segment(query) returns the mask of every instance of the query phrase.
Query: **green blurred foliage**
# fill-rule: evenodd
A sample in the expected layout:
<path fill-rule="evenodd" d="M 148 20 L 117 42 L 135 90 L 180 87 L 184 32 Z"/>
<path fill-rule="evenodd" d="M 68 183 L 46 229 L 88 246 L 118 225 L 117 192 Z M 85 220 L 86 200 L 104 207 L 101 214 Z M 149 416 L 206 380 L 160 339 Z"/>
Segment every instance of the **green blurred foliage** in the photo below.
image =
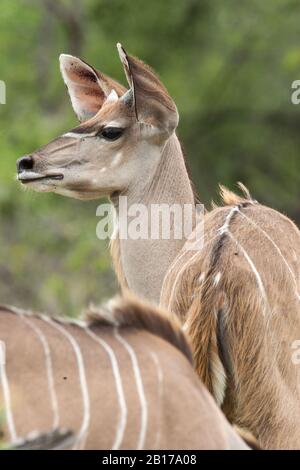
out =
<path fill-rule="evenodd" d="M 221 182 L 232 188 L 238 180 L 248 186 L 255 198 L 287 213 L 300 222 L 300 108 L 291 104 L 291 83 L 300 77 L 299 9 L 296 0 L 253 0 L 247 3 L 236 0 L 166 0 L 162 1 L 122 0 L 2 0 L 0 11 L 0 78 L 7 84 L 7 105 L 0 105 L 0 213 L 1 219 L 0 242 L 0 301 L 38 309 L 75 315 L 91 300 L 98 302 L 117 290 L 106 243 L 96 239 L 96 202 L 80 202 L 53 195 L 38 195 L 22 190 L 14 180 L 16 158 L 31 151 L 72 127 L 76 122 L 58 69 L 58 55 L 62 52 L 77 54 L 101 70 L 125 83 L 115 46 L 118 40 L 131 52 L 150 64 L 159 74 L 177 103 L 181 117 L 179 132 L 190 164 L 192 176 L 202 201 L 208 204 L 213 199 L 218 200 L 217 184 Z"/>

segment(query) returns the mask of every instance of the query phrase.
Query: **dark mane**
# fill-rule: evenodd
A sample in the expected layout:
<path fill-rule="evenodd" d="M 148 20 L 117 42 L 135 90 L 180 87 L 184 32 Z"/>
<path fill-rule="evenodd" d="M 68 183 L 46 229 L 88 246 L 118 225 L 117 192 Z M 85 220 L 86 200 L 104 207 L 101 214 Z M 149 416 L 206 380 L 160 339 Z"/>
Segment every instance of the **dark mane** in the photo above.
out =
<path fill-rule="evenodd" d="M 133 328 L 147 331 L 161 338 L 171 344 L 182 352 L 192 364 L 192 355 L 190 347 L 186 338 L 178 322 L 169 318 L 167 313 L 149 304 L 141 302 L 130 294 L 126 293 L 125 297 L 118 297 L 110 301 L 103 307 L 97 308 L 92 306 L 85 314 L 85 321 L 91 326 L 103 325 L 116 326 L 120 328 Z"/>
<path fill-rule="evenodd" d="M 220 195 L 222 203 L 226 206 L 236 206 L 242 204 L 248 203 L 253 204 L 258 203 L 252 197 L 248 189 L 243 183 L 239 182 L 238 181 L 237 185 L 239 189 L 242 193 L 242 195 L 240 196 L 234 192 L 222 185 L 219 185 L 220 191 Z"/>

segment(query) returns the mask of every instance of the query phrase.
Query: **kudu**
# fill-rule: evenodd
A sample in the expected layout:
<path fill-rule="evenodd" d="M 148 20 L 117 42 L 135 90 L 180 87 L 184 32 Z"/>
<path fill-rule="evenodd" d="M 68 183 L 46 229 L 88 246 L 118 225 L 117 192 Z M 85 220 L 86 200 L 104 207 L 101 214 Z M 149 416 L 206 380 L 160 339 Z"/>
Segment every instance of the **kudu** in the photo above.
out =
<path fill-rule="evenodd" d="M 194 213 L 194 197 L 186 169 L 179 142 L 174 132 L 178 122 L 178 113 L 175 105 L 152 71 L 140 61 L 127 56 L 119 45 L 119 50 L 131 87 L 128 91 L 116 82 L 75 57 L 64 55 L 60 57 L 61 70 L 70 95 L 73 107 L 78 117 L 83 123 L 33 154 L 22 158 L 18 162 L 18 178 L 25 185 L 42 192 L 53 192 L 81 199 L 94 199 L 109 195 L 114 205 L 117 219 L 119 210 L 119 194 L 126 196 L 129 206 L 139 202 L 148 208 L 155 204 L 188 204 Z M 184 244 L 185 239 L 158 240 L 146 239 L 120 239 L 116 238 L 112 244 L 112 252 L 120 281 L 141 296 L 158 303 L 162 283 L 169 266 Z M 141 275 L 141 260 L 143 260 L 143 275 Z"/>
<path fill-rule="evenodd" d="M 156 303 L 161 293 L 161 304 L 184 322 L 192 340 L 196 367 L 201 378 L 231 421 L 251 431 L 263 447 L 300 448 L 300 427 L 299 372 L 291 359 L 291 344 L 300 337 L 299 313 L 300 267 L 300 239 L 298 229 L 288 218 L 253 201 L 247 193 L 243 199 L 226 190 L 223 190 L 224 207 L 216 208 L 205 215 L 203 249 L 189 249 L 192 242 L 184 239 L 158 240 L 116 240 L 113 244 L 113 256 L 121 285 Z M 130 56 L 119 45 L 119 51 L 130 87 L 128 91 L 109 78 L 79 59 L 65 55 L 61 57 L 61 70 L 75 110 L 82 124 L 31 155 L 21 158 L 18 162 L 18 174 L 21 182 L 38 191 L 50 191 L 82 199 L 95 198 L 105 195 L 110 196 L 118 214 L 118 194 L 126 195 L 130 203 L 142 202 L 149 206 L 154 203 L 190 205 L 194 208 L 194 197 L 181 149 L 175 133 L 178 122 L 178 114 L 175 104 L 155 74 L 142 62 Z M 193 210 L 194 226 L 197 219 Z"/>
<path fill-rule="evenodd" d="M 88 312 L 85 321 L 69 322 L 37 314 L 30 314 L 12 307 L 0 307 L 0 339 L 6 344 L 6 358 L 0 362 L 0 402 L 4 407 L 6 419 L 4 441 L 16 448 L 64 448 L 71 443 L 74 449 L 246 449 L 249 448 L 234 431 L 198 378 L 191 365 L 191 352 L 180 327 L 163 313 L 132 298 L 112 300 L 105 308 L 99 309 L 94 308 Z M 64 436 L 54 430 L 58 428 L 73 430 L 73 434 Z M 20 436 L 31 435 L 31 439 L 20 442 Z"/>

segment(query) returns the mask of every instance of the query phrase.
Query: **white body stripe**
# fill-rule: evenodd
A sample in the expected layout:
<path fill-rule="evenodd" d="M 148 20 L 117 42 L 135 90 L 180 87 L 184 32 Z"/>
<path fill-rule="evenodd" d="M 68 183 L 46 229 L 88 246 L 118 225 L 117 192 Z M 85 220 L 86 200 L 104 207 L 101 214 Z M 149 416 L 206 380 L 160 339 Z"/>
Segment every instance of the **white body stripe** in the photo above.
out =
<path fill-rule="evenodd" d="M 266 305 L 268 305 L 268 301 L 265 289 L 260 275 L 257 269 L 256 268 L 254 263 L 251 258 L 243 247 L 236 239 L 232 234 L 231 232 L 227 232 L 230 237 L 236 244 L 243 254 L 251 268 L 256 278 L 258 286 L 264 301 Z"/>
<path fill-rule="evenodd" d="M 148 421 L 148 408 L 146 399 L 144 389 L 141 373 L 136 355 L 133 349 L 129 343 L 121 336 L 116 327 L 114 330 L 114 334 L 116 338 L 124 347 L 127 351 L 129 355 L 131 360 L 139 397 L 140 401 L 141 411 L 141 424 L 140 433 L 137 445 L 137 450 L 140 450 L 144 448 Z"/>
<path fill-rule="evenodd" d="M 111 448 L 113 450 L 118 450 L 121 446 L 123 439 L 126 427 L 127 421 L 127 408 L 123 386 L 119 367 L 118 363 L 117 358 L 112 348 L 101 338 L 92 331 L 86 328 L 86 333 L 104 349 L 108 355 L 110 359 L 111 363 L 116 386 L 120 411 L 120 416 L 117 430 L 115 440 Z"/>
<path fill-rule="evenodd" d="M 158 420 L 156 437 L 153 449 L 156 450 L 160 448 L 161 434 L 161 425 L 162 411 L 163 401 L 162 403 L 163 397 L 163 372 L 160 361 L 158 356 L 155 352 L 151 351 L 150 350 L 150 355 L 155 365 L 156 370 L 157 374 L 158 384 L 158 401 L 159 401 L 157 405 L 158 411 Z"/>
<path fill-rule="evenodd" d="M 175 258 L 171 264 L 164 278 L 161 291 L 162 292 L 164 288 L 166 281 L 167 278 L 170 274 L 176 267 L 178 262 L 180 261 L 183 256 L 185 256 L 188 250 L 185 248 L 185 244 L 180 254 L 177 256 Z M 204 239 L 202 236 L 201 243 L 203 243 Z M 201 250 L 206 244 L 205 244 L 201 247 L 200 252 Z M 215 238 L 214 236 L 213 238 Z"/>
<path fill-rule="evenodd" d="M 223 226 L 218 229 L 218 233 L 209 240 L 208 239 L 200 249 L 201 252 L 206 245 L 214 240 L 219 236 L 223 234 L 228 232 L 229 226 L 231 219 L 235 212 L 239 211 L 239 207 L 235 206 L 228 213 Z M 169 308 L 175 292 L 177 285 L 179 279 L 182 274 L 186 268 L 197 256 L 199 252 L 197 251 L 184 265 L 177 274 L 175 279 L 171 293 L 169 302 L 168 307 Z M 187 253 L 184 250 L 174 261 L 168 271 L 162 286 L 162 291 L 163 291 L 165 280 L 166 282 L 167 277 L 176 266 L 177 262 Z"/>
<path fill-rule="evenodd" d="M 231 220 L 233 216 L 236 212 L 239 212 L 239 208 L 238 206 L 234 206 L 228 213 L 227 216 L 223 225 L 219 230 L 220 235 L 222 235 L 226 233 L 228 233 Z"/>
<path fill-rule="evenodd" d="M 13 416 L 11 405 L 11 401 L 10 394 L 9 384 L 6 372 L 5 361 L 0 361 L 0 383 L 2 387 L 3 393 L 5 412 L 5 416 L 10 437 L 11 441 L 13 442 L 17 441 L 17 436 Z"/>
<path fill-rule="evenodd" d="M 196 259 L 199 254 L 199 252 L 196 252 L 192 257 L 188 259 L 188 260 L 183 266 L 177 274 L 172 288 L 171 294 L 169 298 L 170 299 L 169 301 L 168 308 L 170 308 L 170 305 L 177 287 L 178 282 L 181 276 L 190 263 L 192 263 L 194 259 Z M 216 239 L 216 238 L 220 236 L 221 235 L 217 234 L 209 240 L 204 244 L 200 251 L 202 251 L 205 246 L 209 243 Z"/>
<path fill-rule="evenodd" d="M 276 250 L 286 266 L 293 280 L 295 286 L 297 299 L 300 300 L 300 295 L 298 291 L 298 287 L 296 277 L 290 266 L 284 256 L 280 249 L 277 245 L 264 229 L 263 229 L 254 221 L 246 215 L 245 214 L 241 212 L 241 214 L 245 219 L 259 230 L 271 243 Z"/>
<path fill-rule="evenodd" d="M 77 342 L 74 338 L 61 324 L 57 323 L 50 318 L 44 315 L 42 319 L 51 325 L 68 339 L 74 351 L 77 361 L 79 376 L 80 385 L 82 394 L 83 404 L 83 418 L 82 423 L 76 442 L 81 445 L 80 449 L 84 447 L 84 442 L 88 431 L 90 420 L 90 402 L 86 376 L 83 358 L 80 348 Z"/>
<path fill-rule="evenodd" d="M 48 386 L 50 397 L 53 414 L 53 429 L 56 429 L 59 425 L 59 413 L 57 396 L 55 388 L 53 371 L 53 367 L 50 349 L 48 342 L 45 336 L 39 327 L 34 324 L 30 319 L 22 314 L 19 314 L 21 319 L 34 331 L 41 343 L 44 350 L 45 357 L 46 363 L 46 367 Z"/>

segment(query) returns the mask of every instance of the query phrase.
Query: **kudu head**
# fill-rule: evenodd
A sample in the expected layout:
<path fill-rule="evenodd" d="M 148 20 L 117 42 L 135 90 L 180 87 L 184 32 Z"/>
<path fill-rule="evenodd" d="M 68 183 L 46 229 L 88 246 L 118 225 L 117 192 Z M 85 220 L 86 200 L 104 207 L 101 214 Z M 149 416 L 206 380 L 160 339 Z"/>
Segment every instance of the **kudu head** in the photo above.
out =
<path fill-rule="evenodd" d="M 118 49 L 129 85 L 128 90 L 110 78 L 78 58 L 67 55 L 61 55 L 60 60 L 61 72 L 69 93 L 74 110 L 81 124 L 33 153 L 19 159 L 17 163 L 18 179 L 24 184 L 37 191 L 44 192 L 53 192 L 81 199 L 92 199 L 126 192 L 140 181 L 145 181 L 153 175 L 162 155 L 167 140 L 173 135 L 178 123 L 178 114 L 175 104 L 160 81 L 149 67 L 139 60 L 127 54 L 120 44 Z"/>

